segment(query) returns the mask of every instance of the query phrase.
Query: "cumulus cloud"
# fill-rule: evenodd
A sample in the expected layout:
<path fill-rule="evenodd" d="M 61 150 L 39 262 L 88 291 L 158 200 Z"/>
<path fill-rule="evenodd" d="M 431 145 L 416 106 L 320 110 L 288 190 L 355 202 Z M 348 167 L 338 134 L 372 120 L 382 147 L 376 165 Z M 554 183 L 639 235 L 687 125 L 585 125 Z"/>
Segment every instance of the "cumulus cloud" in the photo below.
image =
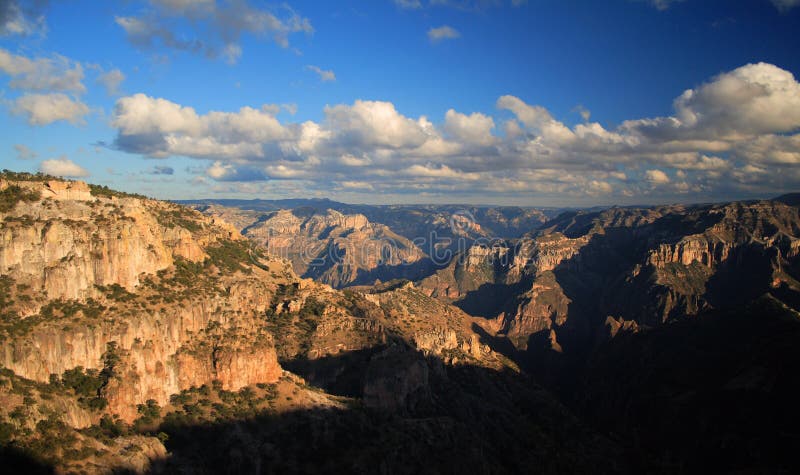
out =
<path fill-rule="evenodd" d="M 665 184 L 670 182 L 670 179 L 668 175 L 662 171 L 657 169 L 647 170 L 645 173 L 645 179 L 649 182 L 657 185 L 660 184 Z"/>
<path fill-rule="evenodd" d="M 255 7 L 245 0 L 149 0 L 151 9 L 141 16 L 116 17 L 116 23 L 125 31 L 128 41 L 140 50 L 152 51 L 159 47 L 201 55 L 210 58 L 222 58 L 231 63 L 236 63 L 242 55 L 240 40 L 244 34 L 270 38 L 281 47 L 288 48 L 290 35 L 298 33 L 312 34 L 314 30 L 309 20 L 301 16 L 285 4 L 272 10 Z M 188 31 L 191 35 L 182 34 L 178 31 Z"/>
<path fill-rule="evenodd" d="M 39 33 L 42 34 L 46 31 L 44 12 L 48 2 L 45 0 L 0 0 L 0 36 L 18 35 L 25 36 Z"/>
<path fill-rule="evenodd" d="M 693 89 L 687 90 L 673 102 L 676 114 L 670 117 L 629 121 L 624 125 L 629 131 L 659 140 L 681 140 L 694 139 L 707 141 L 744 139 L 762 134 L 783 133 L 797 129 L 800 125 L 800 85 L 790 72 L 766 63 L 759 63 L 744 66 L 718 76 L 711 81 Z"/>
<path fill-rule="evenodd" d="M 495 126 L 494 120 L 490 117 L 480 113 L 473 113 L 469 115 L 461 114 L 450 108 L 445 115 L 444 131 L 453 139 L 465 143 L 484 146 L 492 145 L 496 141 L 496 137 L 492 135 L 492 130 Z"/>
<path fill-rule="evenodd" d="M 9 84 L 12 89 L 23 89 L 31 91 L 60 91 L 71 92 L 79 94 L 84 93 L 86 89 L 82 82 L 84 77 L 83 67 L 78 63 L 59 55 L 48 58 L 30 59 L 26 57 L 13 54 L 4 49 L 0 48 L 0 71 L 11 77 Z"/>
<path fill-rule="evenodd" d="M 362 181 L 349 181 L 348 180 L 344 181 L 337 182 L 342 189 L 358 190 L 364 190 L 373 191 L 374 187 L 371 183 Z"/>
<path fill-rule="evenodd" d="M 84 168 L 75 163 L 64 156 L 57 159 L 43 160 L 39 166 L 39 170 L 43 173 L 56 176 L 77 178 L 80 177 L 86 177 L 91 174 Z"/>
<path fill-rule="evenodd" d="M 163 99 L 152 98 L 143 94 L 120 98 L 115 106 L 112 124 L 119 132 L 116 145 L 122 149 L 158 158 L 173 155 L 181 155 L 197 157 L 263 157 L 266 153 L 264 145 L 287 136 L 288 132 L 277 120 L 271 107 L 267 106 L 260 109 L 244 107 L 236 113 L 219 112 L 213 111 L 201 116 L 192 107 L 185 107 Z"/>
<path fill-rule="evenodd" d="M 239 181 L 241 182 L 266 180 L 268 177 L 264 171 L 253 167 L 238 167 L 228 163 L 216 161 L 206 171 L 207 175 L 217 181 Z"/>
<path fill-rule="evenodd" d="M 74 124 L 83 123 L 83 119 L 89 112 L 88 106 L 82 102 L 62 93 L 53 93 L 51 94 L 25 94 L 14 100 L 11 109 L 13 114 L 25 117 L 30 125 L 42 126 L 59 121 L 65 121 Z"/>
<path fill-rule="evenodd" d="M 325 124 L 327 129 L 336 133 L 334 135 L 325 131 L 321 131 L 323 135 L 331 138 L 330 142 L 348 149 L 379 148 L 397 149 L 418 147 L 427 140 L 427 135 L 421 123 L 400 114 L 391 102 L 357 100 L 352 106 L 345 105 L 329 106 L 325 108 Z"/>
<path fill-rule="evenodd" d="M 8 84 L 9 89 L 21 91 L 16 98 L 3 100 L 13 114 L 25 117 L 31 125 L 43 126 L 58 121 L 65 121 L 75 124 L 83 124 L 83 119 L 89 112 L 89 108 L 78 97 L 87 91 L 83 83 L 84 77 L 84 69 L 82 64 L 60 55 L 55 54 L 48 57 L 30 58 L 12 53 L 0 47 L 0 73 L 10 77 Z"/>
<path fill-rule="evenodd" d="M 97 82 L 104 86 L 108 95 L 112 96 L 119 95 L 121 83 L 125 80 L 126 76 L 118 69 L 114 69 L 102 74 L 97 78 Z"/>
<path fill-rule="evenodd" d="M 289 180 L 325 189 L 366 189 L 345 184 L 370 183 L 374 190 L 384 193 L 459 192 L 498 194 L 565 194 L 596 197 L 609 196 L 622 200 L 657 193 L 711 193 L 735 190 L 771 192 L 800 187 L 800 85 L 790 73 L 771 64 L 749 64 L 714 77 L 675 98 L 673 115 L 627 120 L 616 126 L 605 126 L 587 116 L 573 126 L 561 121 L 547 109 L 511 95 L 498 97 L 495 114 L 449 109 L 439 118 L 405 116 L 392 102 L 363 100 L 324 107 L 322 120 L 295 123 L 278 120 L 279 107 L 244 108 L 231 112 L 212 111 L 200 114 L 191 107 L 139 94 L 118 99 L 111 120 L 118 133 L 113 145 L 118 149 L 151 157 L 184 156 L 208 161 L 207 178 L 217 181 Z"/>
<path fill-rule="evenodd" d="M 443 25 L 443 26 L 435 28 L 430 28 L 427 33 L 429 40 L 433 42 L 438 42 L 442 40 L 449 39 L 457 39 L 462 35 L 457 30 L 447 25 Z"/>
<path fill-rule="evenodd" d="M 311 65 L 306 66 L 306 70 L 312 71 L 318 75 L 321 81 L 326 82 L 331 81 L 335 81 L 336 79 L 335 73 L 331 70 L 324 70 L 317 66 Z"/>

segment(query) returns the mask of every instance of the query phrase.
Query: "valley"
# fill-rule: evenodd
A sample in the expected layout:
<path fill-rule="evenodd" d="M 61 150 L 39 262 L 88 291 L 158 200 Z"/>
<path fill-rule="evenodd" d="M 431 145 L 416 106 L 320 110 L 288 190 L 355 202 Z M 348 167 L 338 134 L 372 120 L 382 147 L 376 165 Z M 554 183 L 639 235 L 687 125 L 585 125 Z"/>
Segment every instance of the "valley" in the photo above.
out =
<path fill-rule="evenodd" d="M 797 415 L 790 400 L 796 388 L 800 243 L 800 209 L 781 200 L 704 205 L 568 210 L 557 214 L 529 209 L 382 209 L 302 206 L 267 210 L 206 202 L 188 207 L 47 176 L 6 172 L 0 181 L 2 200 L 0 363 L 0 456 L 12 466 L 32 472 L 243 472 L 319 473 L 345 468 L 358 472 L 419 473 L 544 471 L 558 473 L 692 472 L 717 467 L 781 470 L 790 467 L 796 427 L 785 422 Z M 413 234 L 424 228 L 452 239 L 439 249 Z M 354 258 L 326 261 L 331 254 Z"/>

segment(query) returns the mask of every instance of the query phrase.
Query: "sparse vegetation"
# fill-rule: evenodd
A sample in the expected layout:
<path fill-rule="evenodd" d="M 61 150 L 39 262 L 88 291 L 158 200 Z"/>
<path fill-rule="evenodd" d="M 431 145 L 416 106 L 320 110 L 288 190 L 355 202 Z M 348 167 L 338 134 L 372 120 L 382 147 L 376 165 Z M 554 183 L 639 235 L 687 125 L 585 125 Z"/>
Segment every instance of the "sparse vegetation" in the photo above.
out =
<path fill-rule="evenodd" d="M 172 209 L 165 209 L 159 208 L 155 214 L 156 219 L 160 225 L 168 228 L 181 227 L 191 232 L 197 232 L 203 229 L 202 222 L 198 220 L 199 214 L 191 209 L 182 207 L 174 204 Z"/>
<path fill-rule="evenodd" d="M 38 201 L 41 197 L 40 192 L 25 189 L 17 185 L 11 185 L 0 191 L 0 212 L 8 212 L 14 209 L 19 202 L 33 202 Z"/>
<path fill-rule="evenodd" d="M 22 181 L 41 182 L 55 180 L 61 180 L 60 178 L 50 175 L 44 174 L 40 172 L 34 174 L 26 172 L 16 172 L 5 169 L 4 168 L 0 174 L 0 179 L 3 179 L 11 181 Z"/>
<path fill-rule="evenodd" d="M 136 295 L 128 291 L 123 287 L 116 283 L 114 283 L 107 286 L 96 286 L 99 291 L 103 292 L 108 299 L 118 302 L 128 302 L 136 298 Z"/>
<path fill-rule="evenodd" d="M 72 389 L 78 397 L 78 401 L 87 407 L 94 410 L 103 410 L 108 404 L 107 400 L 101 395 L 101 391 L 108 381 L 101 372 L 95 369 L 88 369 L 78 366 L 78 367 L 65 371 L 62 376 L 59 384 L 66 388 Z M 56 384 L 52 377 L 51 384 Z"/>
<path fill-rule="evenodd" d="M 244 241 L 222 240 L 213 245 L 209 246 L 205 249 L 209 256 L 209 262 L 217 267 L 223 272 L 241 272 L 248 273 L 252 272 L 250 268 L 242 265 L 242 263 L 252 263 L 251 248 L 249 241 Z"/>
<path fill-rule="evenodd" d="M 101 185 L 89 184 L 90 192 L 92 196 L 110 198 L 114 197 L 121 198 L 125 197 L 130 198 L 148 199 L 146 196 L 138 194 L 132 193 L 128 193 L 115 190 L 111 189 L 105 185 Z"/>

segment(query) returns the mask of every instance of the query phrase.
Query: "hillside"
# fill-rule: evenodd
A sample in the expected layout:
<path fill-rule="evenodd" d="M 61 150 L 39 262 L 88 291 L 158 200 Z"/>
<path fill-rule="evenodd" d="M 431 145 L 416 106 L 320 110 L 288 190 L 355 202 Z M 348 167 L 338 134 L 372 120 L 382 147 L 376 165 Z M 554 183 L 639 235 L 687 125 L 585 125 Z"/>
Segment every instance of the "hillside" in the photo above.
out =
<path fill-rule="evenodd" d="M 798 431 L 777 421 L 782 418 L 799 416 L 790 400 L 796 387 L 795 376 L 785 370 L 796 360 L 791 342 L 800 328 L 800 273 L 800 209 L 774 200 L 708 205 L 641 208 L 615 208 L 599 212 L 567 212 L 522 239 L 471 247 L 445 268 L 418 283 L 419 290 L 477 317 L 492 347 L 520 364 L 599 429 L 630 440 L 640 454 L 649 453 L 641 463 L 655 470 L 683 471 L 751 468 L 755 471 L 791 467 L 791 439 Z M 751 444 L 762 448 L 742 455 Z M 703 434 L 701 443 L 692 431 Z M 767 409 L 769 399 L 778 405 Z M 767 429 L 780 426 L 784 432 Z"/>
<path fill-rule="evenodd" d="M 574 471 L 619 458 L 619 448 L 583 426 L 565 407 L 484 342 L 473 318 L 406 285 L 341 292 L 295 274 L 289 261 L 272 256 L 222 221 L 181 206 L 45 176 L 5 173 L 0 181 L 2 337 L 0 399 L 0 455 L 8 466 L 23 470 L 50 470 L 105 473 L 117 470 L 209 473 L 250 468 L 287 473 L 325 472 L 334 468 L 373 472 L 384 466 L 394 473 L 441 472 L 480 466 L 489 471 L 517 471 L 536 462 L 549 471 Z M 614 461 L 608 471 L 621 471 L 621 462 Z"/>
<path fill-rule="evenodd" d="M 270 254 L 289 259 L 296 274 L 339 288 L 351 285 L 368 284 L 377 281 L 387 281 L 399 278 L 420 278 L 433 266 L 426 255 L 408 239 L 395 233 L 385 225 L 371 222 L 362 214 L 343 214 L 333 209 L 319 210 L 307 207 L 263 213 L 211 205 L 198 208 L 205 214 L 224 219 L 233 223 L 241 230 L 241 234 L 267 249 Z"/>

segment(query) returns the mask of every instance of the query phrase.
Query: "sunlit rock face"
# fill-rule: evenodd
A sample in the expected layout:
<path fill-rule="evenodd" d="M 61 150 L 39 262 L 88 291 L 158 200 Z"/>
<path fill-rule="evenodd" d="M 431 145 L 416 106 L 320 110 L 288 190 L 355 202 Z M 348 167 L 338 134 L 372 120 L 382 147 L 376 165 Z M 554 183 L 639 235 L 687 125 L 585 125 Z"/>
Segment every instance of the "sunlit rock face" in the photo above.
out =
<path fill-rule="evenodd" d="M 413 277 L 427 256 L 408 239 L 395 233 L 386 225 L 370 222 L 363 214 L 345 214 L 335 210 L 317 211 L 302 208 L 295 210 L 282 210 L 258 216 L 255 221 L 249 222 L 235 218 L 242 226 L 242 234 L 267 248 L 272 254 L 284 257 L 290 260 L 296 273 L 335 287 L 372 283 L 377 280 L 385 281 L 400 277 Z M 227 212 L 210 209 L 211 213 L 217 212 L 224 216 Z"/>
<path fill-rule="evenodd" d="M 4 216 L 4 224 L 0 233 L 0 273 L 11 275 L 17 280 L 41 289 L 53 298 L 78 299 L 95 295 L 94 286 L 117 284 L 130 290 L 138 286 L 140 274 L 153 274 L 172 265 L 174 257 L 178 256 L 196 262 L 206 258 L 202 247 L 220 237 L 233 238 L 235 233 L 217 231 L 213 234 L 192 232 L 170 221 L 173 211 L 169 205 L 150 200 L 125 197 L 100 198 L 91 195 L 85 182 L 15 182 L 18 186 L 41 193 L 41 201 L 19 204 Z M 199 214 L 190 219 L 200 219 Z"/>
<path fill-rule="evenodd" d="M 762 292 L 795 292 L 799 290 L 795 275 L 800 241 L 800 221 L 797 208 L 773 201 L 694 207 L 674 206 L 639 209 L 613 208 L 599 213 L 566 213 L 547 224 L 542 230 L 491 248 L 471 248 L 445 268 L 420 282 L 419 287 L 429 295 L 454 303 L 469 313 L 487 318 L 482 327 L 508 338 L 520 349 L 526 349 L 532 335 L 557 339 L 588 340 L 597 334 L 609 315 L 622 321 L 648 325 L 658 325 L 677 316 L 692 315 L 707 309 L 723 307 Z"/>
<path fill-rule="evenodd" d="M 0 187 L 14 186 L 32 193 L 38 199 L 22 200 L 0 216 L 0 270 L 9 293 L 15 295 L 13 311 L 6 319 L 0 364 L 23 377 L 43 382 L 74 367 L 102 369 L 112 343 L 119 358 L 113 377 L 103 389 L 110 411 L 129 421 L 137 417 L 136 406 L 151 398 L 162 405 L 181 390 L 219 380 L 225 389 L 236 390 L 250 384 L 275 381 L 281 373 L 271 336 L 263 330 L 262 315 L 270 306 L 277 283 L 296 279 L 286 263 L 262 255 L 260 263 L 249 255 L 247 241 L 232 228 L 184 207 L 107 191 L 95 194 L 85 183 L 56 181 L 4 181 Z"/>

